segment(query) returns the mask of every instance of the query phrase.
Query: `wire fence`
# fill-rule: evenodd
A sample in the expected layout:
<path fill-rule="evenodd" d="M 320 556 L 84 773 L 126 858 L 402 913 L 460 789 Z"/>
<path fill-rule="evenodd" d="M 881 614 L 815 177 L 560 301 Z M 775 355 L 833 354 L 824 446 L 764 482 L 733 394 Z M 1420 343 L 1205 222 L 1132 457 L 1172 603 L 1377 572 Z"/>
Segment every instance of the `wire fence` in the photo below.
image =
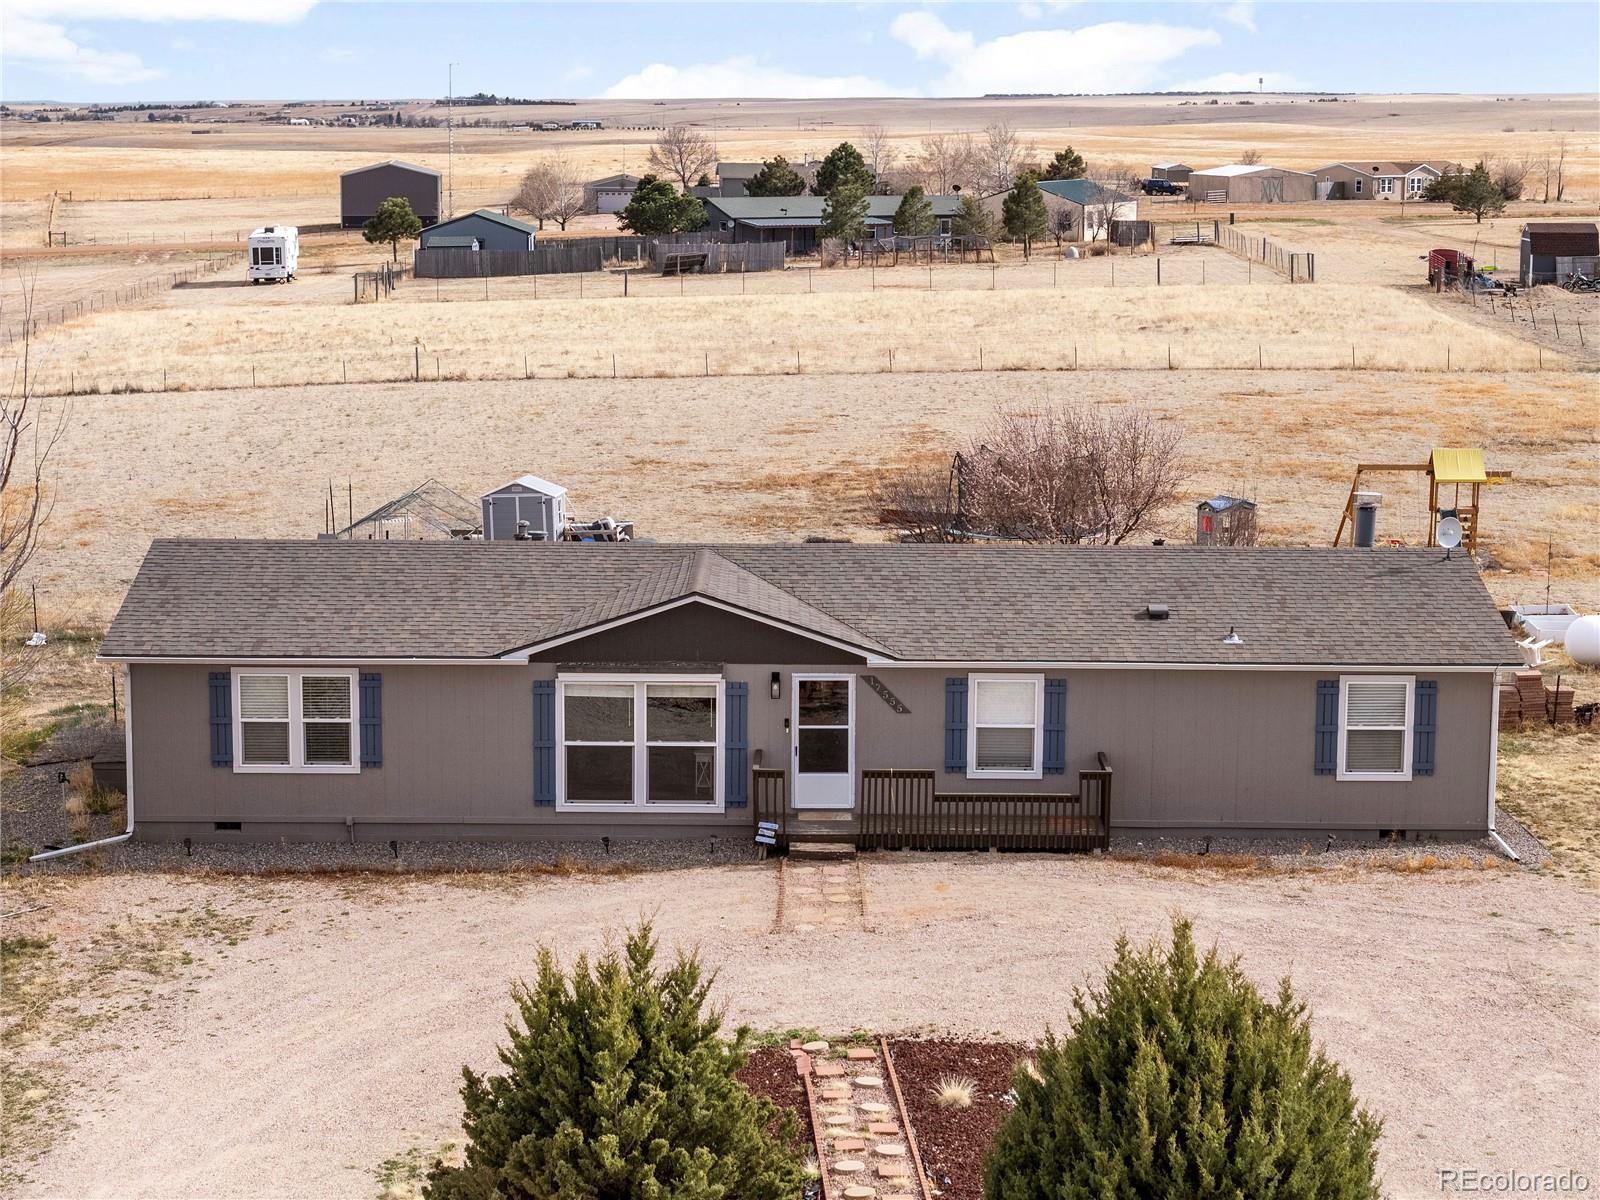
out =
<path fill-rule="evenodd" d="M 758 345 L 608 349 L 591 345 L 497 350 L 411 348 L 357 353 L 230 355 L 225 363 L 88 363 L 66 368 L 44 360 L 30 377 L 36 395 L 70 395 L 244 389 L 362 383 L 434 383 L 468 381 L 575 379 L 648 379 L 951 373 L 1194 370 L 1247 371 L 1351 370 L 1418 373 L 1571 371 L 1585 369 L 1542 346 L 1447 342 L 1332 345 L 1326 337 L 1284 336 L 1241 344 L 1201 334 L 1178 337 L 1112 334 L 1070 342 L 1022 345 L 957 339 L 914 347 L 762 346 Z"/>
<path fill-rule="evenodd" d="M 1472 304 L 1474 309 L 1532 334 L 1538 339 L 1587 349 L 1588 341 L 1597 337 L 1593 320 L 1586 329 L 1579 303 L 1561 303 L 1540 289 L 1523 290 L 1516 294 L 1467 286 L 1456 289 L 1461 297 Z"/>
<path fill-rule="evenodd" d="M 8 349 L 26 334 L 33 336 L 70 320 L 137 302 L 211 275 L 222 269 L 240 264 L 243 256 L 229 254 L 209 257 L 205 262 L 98 291 L 89 295 L 46 305 L 32 313 L 26 321 L 8 321 L 0 325 L 0 336 Z"/>
<path fill-rule="evenodd" d="M 1295 252 L 1265 237 L 1248 235 L 1231 225 L 1225 225 L 1218 221 L 1213 223 L 1213 242 L 1221 248 L 1248 260 L 1259 262 L 1288 278 L 1290 282 L 1315 282 L 1315 255 L 1308 252 Z"/>

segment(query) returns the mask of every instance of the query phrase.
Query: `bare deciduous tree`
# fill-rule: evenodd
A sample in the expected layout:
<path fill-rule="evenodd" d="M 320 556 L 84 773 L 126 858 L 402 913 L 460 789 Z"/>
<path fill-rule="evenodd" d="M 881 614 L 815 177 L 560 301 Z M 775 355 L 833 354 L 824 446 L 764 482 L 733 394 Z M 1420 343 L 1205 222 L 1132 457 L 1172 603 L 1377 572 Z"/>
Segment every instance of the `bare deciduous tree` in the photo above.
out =
<path fill-rule="evenodd" d="M 1557 144 L 1554 154 L 1547 152 L 1543 160 L 1544 192 L 1544 202 L 1549 203 L 1552 198 L 1559 204 L 1564 198 L 1564 182 L 1565 164 L 1568 152 L 1567 140 L 1563 137 Z"/>
<path fill-rule="evenodd" d="M 1262 155 L 1260 150 L 1255 148 L 1245 149 L 1239 156 L 1238 162 L 1243 165 L 1255 165 L 1261 162 Z"/>
<path fill-rule="evenodd" d="M 582 213 L 585 200 L 583 182 L 576 170 L 564 156 L 553 155 L 535 164 L 525 175 L 513 204 L 534 216 L 543 230 L 545 220 L 554 220 L 564 231 L 569 221 Z"/>
<path fill-rule="evenodd" d="M 1138 187 L 1138 175 L 1130 169 L 1119 167 L 1109 167 L 1097 170 L 1088 182 L 1083 209 L 1083 238 L 1090 242 L 1109 237 L 1111 222 L 1117 219 L 1120 207 L 1131 199 Z"/>
<path fill-rule="evenodd" d="M 1527 154 L 1499 159 L 1495 161 L 1492 169 L 1494 182 L 1502 197 L 1509 201 L 1514 201 L 1522 198 L 1527 178 L 1532 168 L 1532 156 Z"/>
<path fill-rule="evenodd" d="M 892 175 L 898 158 L 898 151 L 891 139 L 888 131 L 884 125 L 868 125 L 863 128 L 859 146 L 867 167 L 877 182 L 876 186 L 881 189 Z"/>
<path fill-rule="evenodd" d="M 1011 188 L 1024 165 L 1037 159 L 1038 151 L 1035 145 L 1022 143 L 1013 126 L 1001 120 L 985 127 L 983 141 L 976 146 L 978 181 L 988 193 L 1005 191 Z"/>
<path fill-rule="evenodd" d="M 1049 405 L 1017 411 L 997 410 L 976 442 L 963 477 L 963 505 L 974 528 L 1032 542 L 1119 544 L 1146 527 L 1152 518 L 1175 500 L 1184 471 L 1179 431 L 1161 425 L 1150 411 L 1135 407 L 1106 411 L 1088 405 L 1055 407 Z"/>
<path fill-rule="evenodd" d="M 0 543 L 0 635 L 10 641 L 20 627 L 29 608 L 17 582 L 38 549 L 40 533 L 53 508 L 53 495 L 45 479 L 48 460 L 66 427 L 71 402 L 63 400 L 53 406 L 41 402 L 33 393 L 32 329 L 37 267 L 27 266 L 19 269 L 20 349 L 6 393 L 0 399 Z M 9 644 L 0 655 L 0 700 L 32 670 L 35 656 L 18 652 Z"/>
<path fill-rule="evenodd" d="M 1075 238 L 1077 231 L 1077 210 L 1069 204 L 1060 203 L 1049 211 L 1049 229 L 1055 240 L 1056 246 L 1060 247 L 1063 241 L 1070 241 Z"/>
<path fill-rule="evenodd" d="M 971 134 L 941 134 L 932 134 L 921 141 L 919 153 L 913 163 L 913 170 L 918 180 L 930 194 L 939 195 L 949 194 L 953 187 L 967 183 L 973 175 L 975 151 Z"/>
<path fill-rule="evenodd" d="M 664 130 L 648 152 L 648 163 L 659 175 L 677 178 L 683 191 L 687 191 L 693 181 L 709 170 L 716 162 L 716 149 L 710 137 L 686 124 L 675 124 Z"/>

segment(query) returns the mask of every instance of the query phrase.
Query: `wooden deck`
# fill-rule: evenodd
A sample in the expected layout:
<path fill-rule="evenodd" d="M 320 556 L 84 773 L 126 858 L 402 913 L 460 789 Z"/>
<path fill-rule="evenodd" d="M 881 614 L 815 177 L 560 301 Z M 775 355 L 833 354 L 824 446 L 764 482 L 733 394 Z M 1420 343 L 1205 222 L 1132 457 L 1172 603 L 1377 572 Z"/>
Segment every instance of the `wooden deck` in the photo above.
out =
<path fill-rule="evenodd" d="M 799 813 L 789 807 L 786 771 L 756 768 L 752 783 L 752 819 L 776 824 L 778 850 L 797 844 L 853 842 L 858 849 L 1003 850 L 1082 852 L 1108 847 L 1113 772 L 1102 753 L 1098 769 L 1078 772 L 1078 791 L 1070 794 L 999 794 L 939 793 L 934 770 L 863 770 L 855 809 L 836 813 Z"/>

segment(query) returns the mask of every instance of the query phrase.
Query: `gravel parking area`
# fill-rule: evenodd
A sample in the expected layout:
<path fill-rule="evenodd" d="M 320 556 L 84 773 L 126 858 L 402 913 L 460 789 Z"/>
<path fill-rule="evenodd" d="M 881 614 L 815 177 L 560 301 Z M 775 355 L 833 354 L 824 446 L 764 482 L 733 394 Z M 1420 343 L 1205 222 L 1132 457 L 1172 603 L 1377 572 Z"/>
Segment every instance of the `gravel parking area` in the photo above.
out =
<path fill-rule="evenodd" d="M 719 972 L 715 993 L 732 1020 L 763 1029 L 871 1030 L 1030 1041 L 1068 1014 L 1068 991 L 1101 971 L 1121 930 L 1140 940 L 1164 933 L 1174 909 L 1193 915 L 1200 939 L 1221 941 L 1264 988 L 1287 972 L 1314 1009 L 1316 1034 L 1352 1072 L 1361 1096 L 1387 1118 L 1382 1167 L 1393 1195 L 1436 1193 L 1439 1167 L 1579 1168 L 1600 1179 L 1590 1128 L 1600 1102 L 1600 1024 L 1593 1001 L 1600 918 L 1593 891 L 1537 873 L 1500 869 L 1288 871 L 1184 870 L 1107 859 L 890 854 L 867 857 L 865 927 L 772 935 L 776 870 L 768 863 L 684 869 L 665 874 L 229 877 L 147 873 L 13 879 L 4 889 L 7 937 L 52 937 L 49 948 L 8 973 L 12 1023 L 18 996 L 33 998 L 18 1036 L 8 1036 L 8 1071 L 28 1073 L 32 1159 L 13 1158 L 17 1197 L 375 1196 L 381 1162 L 426 1153 L 459 1135 L 459 1066 L 493 1068 L 511 980 L 528 971 L 541 941 L 570 957 L 644 914 L 654 914 L 666 948 L 696 945 Z"/>

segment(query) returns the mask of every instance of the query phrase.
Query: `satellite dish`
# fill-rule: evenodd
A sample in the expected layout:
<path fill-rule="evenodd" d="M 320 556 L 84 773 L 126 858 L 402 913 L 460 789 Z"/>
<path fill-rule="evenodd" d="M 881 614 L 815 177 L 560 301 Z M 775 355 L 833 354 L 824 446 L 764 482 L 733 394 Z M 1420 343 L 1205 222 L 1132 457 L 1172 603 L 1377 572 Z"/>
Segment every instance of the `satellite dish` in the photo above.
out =
<path fill-rule="evenodd" d="M 1446 516 L 1439 521 L 1436 528 L 1436 537 L 1437 543 L 1448 551 L 1462 544 L 1463 530 L 1460 520 L 1453 516 Z"/>

